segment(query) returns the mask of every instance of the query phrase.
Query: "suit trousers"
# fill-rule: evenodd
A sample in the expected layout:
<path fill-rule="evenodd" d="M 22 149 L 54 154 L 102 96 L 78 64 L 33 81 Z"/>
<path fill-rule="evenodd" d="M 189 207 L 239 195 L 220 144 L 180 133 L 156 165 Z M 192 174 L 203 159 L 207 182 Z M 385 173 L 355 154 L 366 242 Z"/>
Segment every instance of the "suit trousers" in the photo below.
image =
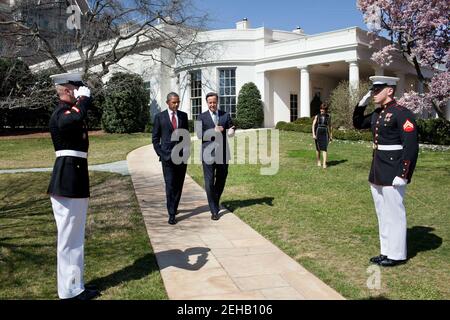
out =
<path fill-rule="evenodd" d="M 386 255 L 389 259 L 398 260 L 405 260 L 407 257 L 407 228 L 406 213 L 403 201 L 406 189 L 406 186 L 399 187 L 387 186 L 383 186 L 371 184 L 371 191 L 375 206 L 379 225 L 379 233 L 381 253 L 382 255 Z"/>
<path fill-rule="evenodd" d="M 57 276 L 58 296 L 62 299 L 72 298 L 84 291 L 84 249 L 85 227 L 89 198 L 70 198 L 51 195 L 51 201 L 57 228 Z"/>
<path fill-rule="evenodd" d="M 226 180 L 228 173 L 228 164 L 217 164 L 215 163 L 211 164 L 207 164 L 203 161 L 203 167 L 205 186 L 209 206 L 212 214 L 216 214 L 219 213 L 220 207 L 219 202 L 225 186 Z"/>
<path fill-rule="evenodd" d="M 169 216 L 175 216 L 181 197 L 187 168 L 187 164 L 175 164 L 171 161 L 167 161 L 161 160 L 162 166 L 165 183 L 166 196 L 166 200 L 167 208 Z"/>

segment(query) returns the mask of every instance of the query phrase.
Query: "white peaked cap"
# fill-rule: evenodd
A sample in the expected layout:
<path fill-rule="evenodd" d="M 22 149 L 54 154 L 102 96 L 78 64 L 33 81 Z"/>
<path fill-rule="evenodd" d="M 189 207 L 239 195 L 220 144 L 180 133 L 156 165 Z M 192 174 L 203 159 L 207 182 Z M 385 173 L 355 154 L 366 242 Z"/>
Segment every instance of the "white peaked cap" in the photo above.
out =
<path fill-rule="evenodd" d="M 84 85 L 83 82 L 82 77 L 82 73 L 76 72 L 71 72 L 67 73 L 64 73 L 52 75 L 50 77 L 53 81 L 55 85 L 61 85 L 70 83 L 79 86 Z"/>
<path fill-rule="evenodd" d="M 396 86 L 398 81 L 400 80 L 400 79 L 396 77 L 382 76 L 371 76 L 372 77 L 369 77 L 370 82 L 371 80 L 373 85 L 379 85 Z"/>

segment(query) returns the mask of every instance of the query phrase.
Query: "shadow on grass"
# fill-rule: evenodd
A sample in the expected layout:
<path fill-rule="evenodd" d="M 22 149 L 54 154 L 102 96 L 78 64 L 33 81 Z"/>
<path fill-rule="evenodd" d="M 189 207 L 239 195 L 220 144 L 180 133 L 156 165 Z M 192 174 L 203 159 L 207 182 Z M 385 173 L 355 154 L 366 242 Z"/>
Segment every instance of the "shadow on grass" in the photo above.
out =
<path fill-rule="evenodd" d="M 85 286 L 96 286 L 101 292 L 109 288 L 117 286 L 125 282 L 141 279 L 154 272 L 159 270 L 157 265 L 155 261 L 155 254 L 146 254 L 146 255 L 136 260 L 133 264 L 128 266 L 109 275 L 104 277 L 94 279 L 88 282 Z"/>
<path fill-rule="evenodd" d="M 442 238 L 430 232 L 435 230 L 434 228 L 421 226 L 415 226 L 408 229 L 407 234 L 408 259 L 415 257 L 419 252 L 433 250 L 439 248 L 442 244 Z"/>
<path fill-rule="evenodd" d="M 269 206 L 273 206 L 273 202 L 274 198 L 272 197 L 264 197 L 262 198 L 261 198 L 242 200 L 223 201 L 222 205 L 232 212 L 237 209 L 241 208 L 248 207 L 259 204 L 264 204 Z"/>
<path fill-rule="evenodd" d="M 347 159 L 341 159 L 343 160 L 339 160 L 327 161 L 327 165 L 328 167 L 335 166 L 336 166 L 340 164 L 344 163 L 348 161 Z"/>

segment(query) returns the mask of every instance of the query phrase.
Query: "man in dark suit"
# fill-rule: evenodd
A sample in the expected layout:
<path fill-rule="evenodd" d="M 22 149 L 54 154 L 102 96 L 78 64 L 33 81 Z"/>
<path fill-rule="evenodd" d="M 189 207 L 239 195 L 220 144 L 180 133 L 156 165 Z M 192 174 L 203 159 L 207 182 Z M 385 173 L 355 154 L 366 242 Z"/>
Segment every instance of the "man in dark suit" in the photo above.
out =
<path fill-rule="evenodd" d="M 88 300 L 92 299 L 99 295 L 98 290 L 85 288 L 84 283 L 84 248 L 85 226 L 90 193 L 87 155 L 89 146 L 87 121 L 87 112 L 91 104 L 90 91 L 82 81 L 81 73 L 64 73 L 51 76 L 56 88 L 60 101 L 51 116 L 49 126 L 56 157 L 48 190 L 50 196 L 57 228 L 57 277 L 58 295 L 61 299 Z"/>
<path fill-rule="evenodd" d="M 178 110 L 180 102 L 179 95 L 171 91 L 167 97 L 167 101 L 168 109 L 159 113 L 155 116 L 152 137 L 152 141 L 154 149 L 159 157 L 161 162 L 165 181 L 167 208 L 169 216 L 168 224 L 175 225 L 177 222 L 175 217 L 180 200 L 185 177 L 190 149 L 190 138 L 188 128 L 188 118 L 186 113 Z"/>
<path fill-rule="evenodd" d="M 235 127 L 232 122 L 230 114 L 218 109 L 218 95 L 215 93 L 207 93 L 206 100 L 208 106 L 208 110 L 200 115 L 197 120 L 196 130 L 198 138 L 202 140 L 202 161 L 206 192 L 211 213 L 211 219 L 215 220 L 219 220 L 220 199 L 224 189 L 228 172 L 228 162 L 230 158 L 230 154 L 227 139 L 227 135 L 231 137 L 234 133 Z"/>

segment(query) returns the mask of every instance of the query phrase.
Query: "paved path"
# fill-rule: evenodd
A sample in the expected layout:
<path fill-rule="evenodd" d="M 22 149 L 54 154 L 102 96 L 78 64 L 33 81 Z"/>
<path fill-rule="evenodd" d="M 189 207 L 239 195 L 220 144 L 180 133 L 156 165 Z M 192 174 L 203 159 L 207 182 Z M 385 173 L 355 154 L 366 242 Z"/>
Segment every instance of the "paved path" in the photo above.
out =
<path fill-rule="evenodd" d="M 137 149 L 130 153 L 127 158 L 136 194 L 141 208 L 145 223 L 167 292 L 170 299 L 315 299 L 344 299 L 339 294 L 321 281 L 267 240 L 232 213 L 225 210 L 221 211 L 222 217 L 217 221 L 211 221 L 205 191 L 187 175 L 180 205 L 180 213 L 177 217 L 179 223 L 174 226 L 168 224 L 163 176 L 161 166 L 151 145 Z"/>
<path fill-rule="evenodd" d="M 107 172 L 118 173 L 124 175 L 129 175 L 127 160 L 120 161 L 111 163 L 95 165 L 91 165 L 88 167 L 90 171 L 102 171 Z M 51 172 L 54 168 L 31 168 L 27 169 L 16 169 L 0 170 L 0 174 L 15 173 L 39 172 Z"/>

